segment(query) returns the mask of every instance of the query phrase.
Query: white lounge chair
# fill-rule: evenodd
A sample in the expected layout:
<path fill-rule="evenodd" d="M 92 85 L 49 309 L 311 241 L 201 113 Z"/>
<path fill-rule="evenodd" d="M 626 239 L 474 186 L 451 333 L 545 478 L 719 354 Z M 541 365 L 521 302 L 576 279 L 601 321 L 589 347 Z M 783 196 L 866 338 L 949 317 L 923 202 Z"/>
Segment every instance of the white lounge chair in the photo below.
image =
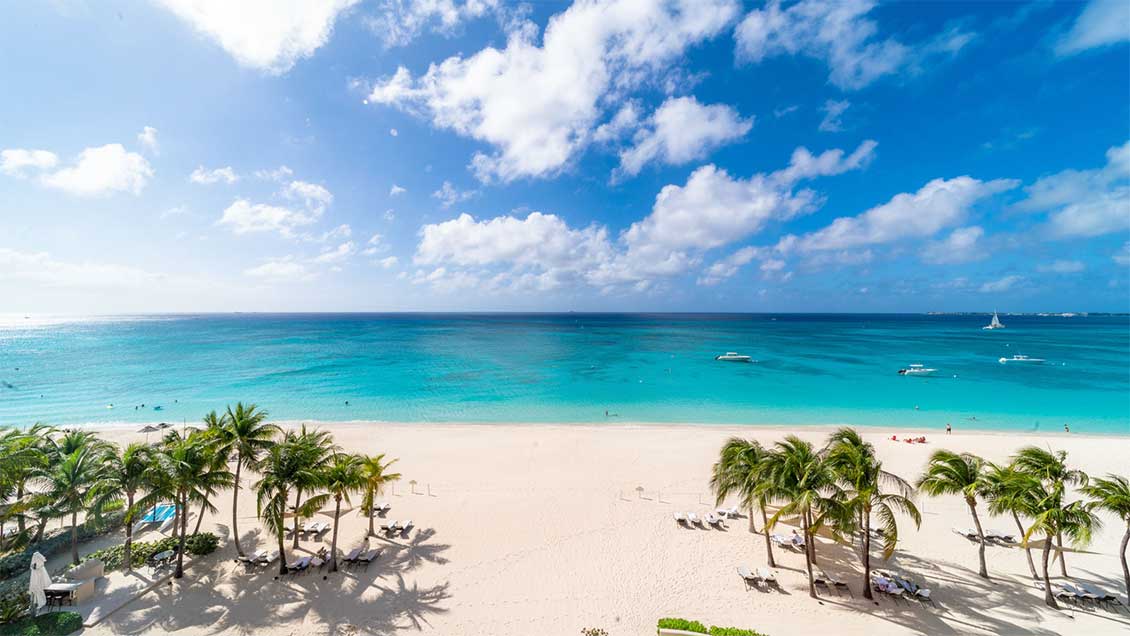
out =
<path fill-rule="evenodd" d="M 838 595 L 839 589 L 846 589 L 853 598 L 853 594 L 850 587 L 847 583 L 837 579 L 831 576 L 821 569 L 820 573 L 822 577 L 830 586 L 836 590 Z"/>
<path fill-rule="evenodd" d="M 386 532 L 390 532 L 394 530 L 397 524 L 396 519 L 391 521 L 387 522 L 380 525 L 380 529 Z"/>
<path fill-rule="evenodd" d="M 777 587 L 778 583 L 774 572 L 763 568 L 757 568 L 757 576 L 767 585 Z"/>
<path fill-rule="evenodd" d="M 391 509 L 391 505 L 387 502 L 382 502 L 375 507 L 376 512 L 386 512 Z"/>
<path fill-rule="evenodd" d="M 688 512 L 686 516 L 689 523 L 696 525 L 702 525 L 702 522 L 694 512 Z"/>
<path fill-rule="evenodd" d="M 720 516 L 728 518 L 736 518 L 739 513 L 738 506 L 733 506 L 730 508 L 717 508 L 716 513 Z"/>
<path fill-rule="evenodd" d="M 952 532 L 961 536 L 968 540 L 976 542 L 979 538 L 976 530 L 968 528 L 962 529 L 955 528 L 951 528 Z"/>
<path fill-rule="evenodd" d="M 756 586 L 756 584 L 761 580 L 755 575 L 745 566 L 737 566 L 737 572 L 743 580 L 747 591 L 751 588 Z"/>
<path fill-rule="evenodd" d="M 926 588 L 918 588 L 914 593 L 914 597 L 918 599 L 919 601 L 924 603 L 927 602 L 934 604 L 931 594 L 931 590 Z"/>
<path fill-rule="evenodd" d="M 684 525 L 687 523 L 686 518 L 684 514 L 680 512 L 674 512 L 673 517 L 677 524 Z"/>
<path fill-rule="evenodd" d="M 1015 543 L 1015 535 L 1006 533 L 995 530 L 989 530 L 985 532 L 986 538 L 1010 543 Z"/>
<path fill-rule="evenodd" d="M 705 514 L 705 521 L 708 525 L 717 527 L 721 527 L 722 519 L 713 512 L 709 512 Z"/>
<path fill-rule="evenodd" d="M 413 520 L 409 519 L 399 526 L 399 530 L 402 536 L 407 536 L 407 535 L 413 526 Z"/>
<path fill-rule="evenodd" d="M 356 562 L 359 565 L 369 566 L 376 558 L 380 556 L 381 552 L 382 551 L 374 549 L 369 551 L 364 554 L 359 556 Z"/>
<path fill-rule="evenodd" d="M 1095 587 L 1082 583 L 1075 583 L 1077 589 L 1088 593 L 1094 595 L 1097 603 L 1109 603 L 1116 606 L 1122 606 L 1120 599 L 1115 595 L 1109 593 L 1100 588 Z"/>

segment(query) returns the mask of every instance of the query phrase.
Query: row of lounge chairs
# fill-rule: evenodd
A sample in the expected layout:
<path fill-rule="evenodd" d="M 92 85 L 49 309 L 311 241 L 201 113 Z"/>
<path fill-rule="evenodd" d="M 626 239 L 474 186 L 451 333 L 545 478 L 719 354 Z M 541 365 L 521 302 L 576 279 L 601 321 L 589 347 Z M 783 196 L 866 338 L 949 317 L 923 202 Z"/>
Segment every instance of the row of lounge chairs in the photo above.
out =
<path fill-rule="evenodd" d="M 406 537 L 413 526 L 413 521 L 409 519 L 403 522 L 399 522 L 398 520 L 393 520 L 388 523 L 381 524 L 380 529 L 390 536 L 391 536 L 399 532 L 402 537 Z"/>
<path fill-rule="evenodd" d="M 351 567 L 362 566 L 367 567 L 381 555 L 382 551 L 378 549 L 363 551 L 362 547 L 356 548 L 343 558 L 342 562 L 344 566 L 353 566 Z"/>
<path fill-rule="evenodd" d="M 237 556 L 236 562 L 242 564 L 248 569 L 258 566 L 264 566 L 272 564 L 280 558 L 280 554 L 277 550 L 269 553 L 266 549 L 258 551 L 250 557 L 246 556 Z"/>
<path fill-rule="evenodd" d="M 987 541 L 994 541 L 1005 544 L 1014 544 L 1017 542 L 1014 534 L 999 531 L 991 529 L 984 531 L 984 536 Z M 951 528 L 952 532 L 973 542 L 979 542 L 980 538 L 976 530 L 972 528 Z"/>
<path fill-rule="evenodd" d="M 1116 611 L 1120 608 L 1126 607 L 1121 602 L 1118 597 L 1098 588 L 1082 583 L 1062 583 L 1052 583 L 1053 593 L 1058 600 L 1069 602 L 1081 607 L 1085 607 L 1085 603 L 1089 601 L 1096 607 L 1105 606 Z M 1041 580 L 1034 583 L 1038 589 L 1043 590 L 1045 586 Z"/>
<path fill-rule="evenodd" d="M 327 522 L 316 521 L 312 523 L 303 523 L 297 532 L 300 537 L 306 536 L 316 538 L 325 532 L 331 529 L 331 525 Z M 292 535 L 295 531 L 295 526 L 292 525 L 283 527 L 288 535 Z"/>
<path fill-rule="evenodd" d="M 806 545 L 803 535 L 795 533 L 791 537 L 779 534 L 771 534 L 770 539 L 774 545 L 782 548 L 793 549 L 799 551 L 803 551 Z"/>
<path fill-rule="evenodd" d="M 897 603 L 900 600 L 916 599 L 922 603 L 929 603 L 934 604 L 931 590 L 917 585 L 905 577 L 881 571 L 874 571 L 872 575 L 871 584 L 873 590 Z"/>
<path fill-rule="evenodd" d="M 709 526 L 721 529 L 726 527 L 724 517 L 712 512 L 708 512 L 701 518 L 696 514 L 692 512 L 684 513 L 676 512 L 672 514 L 677 524 L 686 527 L 699 526 L 705 528 Z"/>
<path fill-rule="evenodd" d="M 834 592 L 839 596 L 841 590 L 846 590 L 850 596 L 854 597 L 850 587 L 846 582 L 837 579 L 829 575 L 821 569 L 819 576 L 814 576 L 814 585 Z"/>
<path fill-rule="evenodd" d="M 780 590 L 779 582 L 777 582 L 776 573 L 764 568 L 756 568 L 756 573 L 750 571 L 750 569 L 744 566 L 737 566 L 737 572 L 744 582 L 747 591 L 750 589 L 756 589 L 760 586 L 764 586 L 767 589 L 771 587 Z"/>

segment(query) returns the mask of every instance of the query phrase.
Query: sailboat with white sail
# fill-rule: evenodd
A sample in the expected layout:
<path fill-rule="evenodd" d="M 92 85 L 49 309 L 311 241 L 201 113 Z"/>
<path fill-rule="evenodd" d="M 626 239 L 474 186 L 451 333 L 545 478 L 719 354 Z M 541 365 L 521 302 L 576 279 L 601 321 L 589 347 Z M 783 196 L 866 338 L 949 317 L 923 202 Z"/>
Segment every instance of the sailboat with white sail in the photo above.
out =
<path fill-rule="evenodd" d="M 982 327 L 983 330 L 989 330 L 1002 329 L 1006 326 L 1000 322 L 998 315 L 996 311 L 994 311 L 990 324 Z"/>

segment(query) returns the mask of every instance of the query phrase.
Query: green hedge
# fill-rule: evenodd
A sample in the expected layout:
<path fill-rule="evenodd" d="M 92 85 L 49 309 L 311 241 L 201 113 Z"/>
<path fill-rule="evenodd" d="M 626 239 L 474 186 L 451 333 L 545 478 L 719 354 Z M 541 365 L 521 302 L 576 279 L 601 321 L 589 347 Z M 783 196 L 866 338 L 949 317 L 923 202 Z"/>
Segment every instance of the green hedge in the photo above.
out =
<path fill-rule="evenodd" d="M 710 636 L 766 636 L 753 630 L 730 627 L 711 626 L 708 630 L 702 623 L 679 618 L 664 618 L 658 620 L 658 628 L 677 630 L 706 634 Z"/>
<path fill-rule="evenodd" d="M 142 567 L 152 555 L 169 550 L 175 550 L 178 546 L 178 541 L 176 537 L 168 537 L 155 542 L 134 542 L 132 546 L 131 559 L 134 567 Z M 187 554 L 197 556 L 209 554 L 215 551 L 218 545 L 218 538 L 213 533 L 201 533 L 191 535 L 186 538 L 185 549 Z M 121 569 L 124 564 L 124 543 L 88 554 L 85 559 L 98 559 L 102 561 L 107 571 Z"/>
<path fill-rule="evenodd" d="M 38 542 L 25 547 L 22 551 L 12 553 L 0 558 L 0 580 L 24 573 L 30 568 L 31 555 L 37 551 L 49 558 L 54 555 L 70 549 L 71 539 L 70 527 L 55 530 L 45 536 Z M 119 511 L 102 516 L 100 520 L 92 518 L 78 525 L 78 541 L 82 542 L 108 533 L 121 526 L 124 516 L 124 512 Z"/>
<path fill-rule="evenodd" d="M 22 619 L 17 622 L 4 625 L 0 625 L 0 635 L 7 636 L 65 636 L 83 628 L 81 614 L 71 611 L 62 611 L 44 614 L 34 618 L 30 617 Z"/>

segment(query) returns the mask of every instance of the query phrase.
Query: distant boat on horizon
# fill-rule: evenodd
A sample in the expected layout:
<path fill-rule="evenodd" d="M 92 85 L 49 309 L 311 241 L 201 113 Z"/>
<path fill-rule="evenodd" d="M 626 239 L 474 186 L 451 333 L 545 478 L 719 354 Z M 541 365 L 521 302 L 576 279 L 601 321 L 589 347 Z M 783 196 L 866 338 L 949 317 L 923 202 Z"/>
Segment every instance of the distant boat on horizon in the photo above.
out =
<path fill-rule="evenodd" d="M 1016 354 L 1010 358 L 1002 357 L 998 360 L 1001 364 L 1012 363 L 1018 363 L 1041 364 L 1046 361 L 1044 359 L 1036 358 L 1032 358 L 1026 355 Z"/>
<path fill-rule="evenodd" d="M 930 375 L 937 371 L 935 368 L 927 368 L 920 364 L 911 364 L 906 368 L 900 369 L 898 372 L 899 375 L 909 376 L 926 375 Z"/>
<path fill-rule="evenodd" d="M 739 362 L 743 362 L 747 363 L 752 362 L 751 356 L 739 354 L 735 352 L 728 352 L 724 354 L 716 356 L 714 360 L 720 361 Z"/>
<path fill-rule="evenodd" d="M 1006 327 L 999 320 L 998 313 L 994 311 L 990 324 L 982 327 L 983 330 L 987 330 L 1002 329 Z"/>

